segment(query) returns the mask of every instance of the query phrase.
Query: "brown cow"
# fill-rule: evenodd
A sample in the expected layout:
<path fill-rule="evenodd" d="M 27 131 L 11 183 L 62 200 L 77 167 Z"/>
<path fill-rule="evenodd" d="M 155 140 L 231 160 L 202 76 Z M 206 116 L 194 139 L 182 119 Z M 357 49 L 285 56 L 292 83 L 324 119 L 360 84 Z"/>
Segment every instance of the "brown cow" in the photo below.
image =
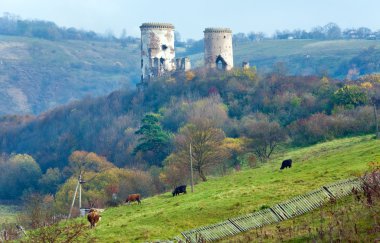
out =
<path fill-rule="evenodd" d="M 92 228 L 96 226 L 96 225 L 100 220 L 101 216 L 97 210 L 93 208 L 91 208 L 88 213 L 87 218 L 90 223 L 90 228 Z"/>
<path fill-rule="evenodd" d="M 139 205 L 141 202 L 141 198 L 140 194 L 132 194 L 128 195 L 128 196 L 125 202 L 126 203 L 130 204 L 130 202 L 132 202 L 137 201 Z"/>

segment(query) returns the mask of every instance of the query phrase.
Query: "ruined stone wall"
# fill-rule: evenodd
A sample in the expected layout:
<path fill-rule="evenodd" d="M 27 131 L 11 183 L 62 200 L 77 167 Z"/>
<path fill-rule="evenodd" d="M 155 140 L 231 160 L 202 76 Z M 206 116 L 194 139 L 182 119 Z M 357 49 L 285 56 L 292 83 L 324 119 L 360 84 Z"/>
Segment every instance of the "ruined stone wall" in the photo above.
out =
<path fill-rule="evenodd" d="M 219 68 L 225 70 L 229 70 L 233 68 L 233 58 L 232 35 L 232 31 L 227 28 L 206 28 L 204 32 L 204 40 L 205 50 L 204 55 L 205 63 L 205 67 L 210 68 Z"/>
<path fill-rule="evenodd" d="M 141 81 L 148 80 L 153 77 L 159 77 L 170 71 L 174 71 L 176 67 L 175 59 L 174 38 L 174 26 L 170 24 L 164 23 L 145 23 L 140 26 L 141 32 L 141 66 L 142 72 Z"/>
<path fill-rule="evenodd" d="M 179 71 L 189 71 L 191 68 L 191 63 L 189 58 L 187 57 L 183 57 L 185 58 L 177 58 L 176 61 L 176 70 Z"/>

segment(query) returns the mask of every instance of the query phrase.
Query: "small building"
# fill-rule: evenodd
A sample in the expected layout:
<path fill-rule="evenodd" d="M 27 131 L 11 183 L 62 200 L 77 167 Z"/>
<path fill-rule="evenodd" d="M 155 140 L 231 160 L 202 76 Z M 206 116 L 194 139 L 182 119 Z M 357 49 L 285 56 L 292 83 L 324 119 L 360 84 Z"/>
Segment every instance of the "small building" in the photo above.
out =
<path fill-rule="evenodd" d="M 242 66 L 243 70 L 247 70 L 251 67 L 250 66 L 249 62 L 245 61 L 243 61 Z"/>

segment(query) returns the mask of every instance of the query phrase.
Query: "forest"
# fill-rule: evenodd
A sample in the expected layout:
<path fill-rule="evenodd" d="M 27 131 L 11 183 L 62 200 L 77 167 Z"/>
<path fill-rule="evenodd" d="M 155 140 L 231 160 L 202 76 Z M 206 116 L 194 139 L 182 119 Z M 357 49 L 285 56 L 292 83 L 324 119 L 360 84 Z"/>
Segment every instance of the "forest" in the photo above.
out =
<path fill-rule="evenodd" d="M 0 148 L 3 153 L 0 159 L 0 199 L 25 199 L 37 194 L 44 198 L 53 195 L 57 212 L 66 213 L 71 202 L 69 196 L 75 188 L 79 174 L 83 175 L 86 182 L 83 196 L 85 205 L 107 206 L 120 204 L 129 193 L 141 193 L 144 197 L 170 190 L 178 185 L 188 183 L 190 174 L 189 149 L 192 145 L 193 168 L 197 182 L 205 181 L 211 176 L 220 176 L 247 166 L 254 167 L 266 162 L 275 153 L 285 148 L 300 147 L 343 137 L 375 133 L 378 128 L 377 111 L 380 104 L 380 76 L 376 74 L 363 76 L 353 81 L 342 81 L 323 76 L 292 76 L 278 70 L 269 74 L 259 74 L 255 68 L 245 69 L 236 68 L 229 72 L 214 70 L 196 69 L 185 73 L 177 72 L 168 78 L 157 80 L 138 90 L 118 90 L 107 96 L 76 101 L 36 116 L 2 116 L 0 122 Z M 29 176 L 18 177 L 22 173 Z"/>

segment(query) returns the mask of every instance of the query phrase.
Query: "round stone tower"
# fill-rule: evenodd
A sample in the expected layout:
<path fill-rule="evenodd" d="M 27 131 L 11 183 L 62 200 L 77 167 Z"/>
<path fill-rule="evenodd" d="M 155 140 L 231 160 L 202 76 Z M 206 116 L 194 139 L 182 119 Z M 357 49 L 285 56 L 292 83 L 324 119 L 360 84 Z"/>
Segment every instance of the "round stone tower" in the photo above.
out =
<path fill-rule="evenodd" d="M 141 67 L 142 71 L 141 80 L 142 82 L 151 80 L 151 78 L 163 76 L 167 72 L 174 71 L 176 67 L 175 64 L 174 33 L 174 25 L 167 23 L 144 23 L 140 26 L 141 32 Z"/>
<path fill-rule="evenodd" d="M 233 68 L 233 58 L 232 37 L 232 33 L 231 29 L 227 28 L 206 28 L 204 31 L 204 43 L 205 49 L 204 53 L 205 65 L 206 68 L 218 68 L 224 70 L 229 70 Z"/>

